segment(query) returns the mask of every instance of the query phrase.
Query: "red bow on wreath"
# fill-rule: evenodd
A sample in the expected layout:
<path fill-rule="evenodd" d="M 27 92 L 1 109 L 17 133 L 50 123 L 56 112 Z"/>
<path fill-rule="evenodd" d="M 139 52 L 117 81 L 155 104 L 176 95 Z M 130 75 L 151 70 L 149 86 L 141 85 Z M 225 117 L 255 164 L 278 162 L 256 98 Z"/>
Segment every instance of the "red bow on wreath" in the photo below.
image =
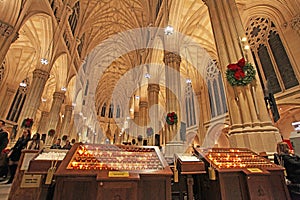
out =
<path fill-rule="evenodd" d="M 234 76 L 237 80 L 241 80 L 240 79 L 245 77 L 245 72 L 244 74 L 243 67 L 245 66 L 245 62 L 246 63 L 244 58 L 242 58 L 238 61 L 239 62 L 234 64 L 230 64 L 226 67 L 230 70 L 235 71 Z"/>
<path fill-rule="evenodd" d="M 33 124 L 33 119 L 27 118 L 25 119 L 24 119 L 21 125 L 22 128 L 31 128 Z"/>
<path fill-rule="evenodd" d="M 241 58 L 238 62 L 233 64 L 229 64 L 227 67 L 226 73 L 226 77 L 229 83 L 233 86 L 245 86 L 251 82 L 255 77 L 256 72 L 253 66 L 248 62 L 246 62 L 244 58 Z"/>

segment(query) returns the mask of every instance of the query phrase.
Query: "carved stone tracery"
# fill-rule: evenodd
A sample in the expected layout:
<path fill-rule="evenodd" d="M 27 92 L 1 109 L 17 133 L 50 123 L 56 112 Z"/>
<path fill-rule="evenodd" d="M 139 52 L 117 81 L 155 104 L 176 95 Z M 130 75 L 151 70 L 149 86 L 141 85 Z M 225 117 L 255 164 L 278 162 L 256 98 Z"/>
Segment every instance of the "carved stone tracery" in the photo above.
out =
<path fill-rule="evenodd" d="M 14 27 L 12 27 L 12 26 L 0 21 L 0 34 L 3 36 L 8 37 L 12 34 Z"/>

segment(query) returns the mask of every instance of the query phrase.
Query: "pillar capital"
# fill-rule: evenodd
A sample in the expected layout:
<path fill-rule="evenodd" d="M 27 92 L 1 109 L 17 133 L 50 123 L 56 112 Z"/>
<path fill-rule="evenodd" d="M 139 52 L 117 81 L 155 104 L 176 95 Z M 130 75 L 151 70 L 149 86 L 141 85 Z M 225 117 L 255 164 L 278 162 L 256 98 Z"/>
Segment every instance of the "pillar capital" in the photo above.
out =
<path fill-rule="evenodd" d="M 42 110 L 41 115 L 47 117 L 49 116 L 49 112 L 47 111 L 43 111 Z"/>
<path fill-rule="evenodd" d="M 73 111 L 74 107 L 71 105 L 65 105 L 65 110 L 68 111 Z"/>
<path fill-rule="evenodd" d="M 49 72 L 41 69 L 35 69 L 33 72 L 33 77 L 36 77 L 41 78 L 46 80 L 46 78 L 47 80 L 49 76 Z"/>
<path fill-rule="evenodd" d="M 165 64 L 173 63 L 174 62 L 179 64 L 181 61 L 181 56 L 178 54 L 173 52 L 165 51 L 164 54 L 164 58 L 163 60 Z"/>
<path fill-rule="evenodd" d="M 140 101 L 139 106 L 141 108 L 147 108 L 148 106 L 148 102 L 146 101 Z"/>
<path fill-rule="evenodd" d="M 57 91 L 53 93 L 53 98 L 55 99 L 56 98 L 60 99 L 64 99 L 65 95 L 65 93 L 63 92 Z"/>
<path fill-rule="evenodd" d="M 151 92 L 157 92 L 157 94 L 160 90 L 160 88 L 159 84 L 150 84 L 152 83 L 148 84 L 148 91 Z"/>

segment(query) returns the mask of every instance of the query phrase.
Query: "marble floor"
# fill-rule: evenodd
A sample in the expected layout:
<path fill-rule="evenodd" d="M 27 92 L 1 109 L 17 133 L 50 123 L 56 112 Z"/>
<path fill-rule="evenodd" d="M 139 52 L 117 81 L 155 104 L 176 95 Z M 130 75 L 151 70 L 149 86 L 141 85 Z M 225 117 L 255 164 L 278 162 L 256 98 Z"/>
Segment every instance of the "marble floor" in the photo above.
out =
<path fill-rule="evenodd" d="M 6 200 L 8 199 L 9 191 L 10 193 L 11 184 L 3 184 L 6 182 L 0 182 L 0 200 Z"/>

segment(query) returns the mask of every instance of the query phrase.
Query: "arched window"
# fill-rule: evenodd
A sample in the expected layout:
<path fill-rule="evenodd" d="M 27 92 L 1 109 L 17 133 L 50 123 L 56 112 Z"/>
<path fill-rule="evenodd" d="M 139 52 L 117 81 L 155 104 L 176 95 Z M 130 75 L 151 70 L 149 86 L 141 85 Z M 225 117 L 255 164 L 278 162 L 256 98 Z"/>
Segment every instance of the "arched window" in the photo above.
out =
<path fill-rule="evenodd" d="M 113 118 L 114 106 L 113 104 L 110 104 L 109 111 L 108 118 Z"/>
<path fill-rule="evenodd" d="M 257 17 L 250 20 L 248 28 L 246 29 L 246 33 L 256 65 L 258 69 L 258 74 L 260 79 L 263 84 L 267 84 L 269 92 L 277 93 L 285 91 L 285 90 L 293 87 L 299 85 L 299 81 L 298 81 L 287 53 L 274 23 L 270 19 Z M 264 88 L 267 85 L 263 85 Z"/>
<path fill-rule="evenodd" d="M 101 117 L 105 117 L 106 109 L 106 103 L 104 103 L 103 107 L 102 105 L 101 113 Z"/>
<path fill-rule="evenodd" d="M 21 112 L 26 98 L 26 94 L 29 86 L 29 80 L 27 77 L 24 81 L 23 79 L 23 83 L 26 83 L 26 86 L 19 86 L 19 87 L 15 96 L 12 104 L 10 108 L 7 116 L 6 119 L 10 121 L 17 122 L 19 118 Z"/>
<path fill-rule="evenodd" d="M 89 79 L 88 81 L 87 79 L 86 84 L 84 95 L 87 96 L 88 92 L 89 84 Z"/>
<path fill-rule="evenodd" d="M 194 95 L 191 83 L 187 83 L 185 91 L 185 97 L 186 115 L 186 119 L 187 127 L 193 126 L 196 125 L 196 120 L 194 99 Z"/>
<path fill-rule="evenodd" d="M 75 31 L 79 17 L 80 10 L 80 6 L 79 1 L 78 1 L 73 8 L 73 13 L 70 15 L 69 20 L 68 19 L 73 35 L 75 34 Z"/>
<path fill-rule="evenodd" d="M 120 107 L 121 106 L 117 105 L 116 116 L 116 118 L 120 118 Z"/>
<path fill-rule="evenodd" d="M 5 61 L 1 64 L 0 69 L 0 83 L 3 81 L 5 73 Z"/>
<path fill-rule="evenodd" d="M 224 114 L 228 111 L 227 110 L 225 95 L 223 83 L 221 76 L 221 74 L 215 63 L 215 61 L 211 61 L 208 66 L 207 69 L 207 74 L 206 78 L 209 95 L 211 114 L 212 117 L 216 117 L 220 115 Z"/>

